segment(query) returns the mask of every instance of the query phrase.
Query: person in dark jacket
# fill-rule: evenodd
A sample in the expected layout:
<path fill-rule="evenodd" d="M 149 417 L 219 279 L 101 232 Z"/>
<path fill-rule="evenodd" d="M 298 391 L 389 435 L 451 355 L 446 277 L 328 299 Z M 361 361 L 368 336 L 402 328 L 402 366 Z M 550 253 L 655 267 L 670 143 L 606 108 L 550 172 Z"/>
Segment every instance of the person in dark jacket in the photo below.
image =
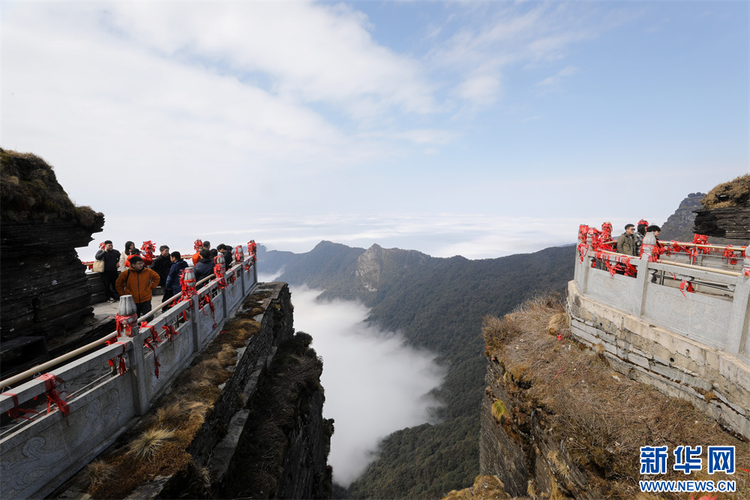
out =
<path fill-rule="evenodd" d="M 111 239 L 104 242 L 104 249 L 98 251 L 95 256 L 96 260 L 104 260 L 104 271 L 100 273 L 104 285 L 105 295 L 110 303 L 114 302 L 120 298 L 115 289 L 115 284 L 118 277 L 118 268 L 120 256 L 120 252 L 114 249 Z"/>
<path fill-rule="evenodd" d="M 151 269 L 154 270 L 160 277 L 160 281 L 166 292 L 166 288 L 165 286 L 167 277 L 172 265 L 169 248 L 166 244 L 159 247 L 160 255 L 152 262 Z"/>
<path fill-rule="evenodd" d="M 181 288 L 180 275 L 183 270 L 188 267 L 188 263 L 182 259 L 181 254 L 177 251 L 170 253 L 170 257 L 172 264 L 166 279 L 164 302 L 173 296 L 179 294 L 182 290 Z"/>
<path fill-rule="evenodd" d="M 201 258 L 198 262 L 194 267 L 196 278 L 196 282 L 197 282 L 210 275 L 213 274 L 214 263 L 211 257 L 210 251 L 204 248 L 200 253 Z"/>
<path fill-rule="evenodd" d="M 225 262 L 225 270 L 230 269 L 233 261 L 233 257 L 232 255 L 231 248 L 223 243 L 217 246 L 217 250 L 223 255 Z"/>

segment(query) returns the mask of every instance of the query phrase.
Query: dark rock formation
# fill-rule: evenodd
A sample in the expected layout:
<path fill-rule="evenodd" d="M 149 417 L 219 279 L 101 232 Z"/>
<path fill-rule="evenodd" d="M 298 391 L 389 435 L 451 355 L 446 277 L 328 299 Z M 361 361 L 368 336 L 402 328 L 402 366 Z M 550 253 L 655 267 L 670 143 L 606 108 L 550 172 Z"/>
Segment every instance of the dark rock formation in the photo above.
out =
<path fill-rule="evenodd" d="M 732 181 L 720 184 L 713 188 L 701 201 L 702 207 L 697 207 L 693 230 L 697 233 L 732 240 L 739 240 L 739 244 L 746 245 L 750 237 L 750 174 L 736 178 Z"/>
<path fill-rule="evenodd" d="M 690 193 L 680 204 L 678 208 L 661 226 L 660 239 L 666 241 L 672 240 L 692 242 L 694 237 L 693 228 L 693 223 L 695 219 L 695 210 L 702 208 L 701 200 L 705 195 L 699 192 L 697 193 Z"/>
<path fill-rule="evenodd" d="M 745 246 L 750 238 L 750 207 L 727 207 L 723 208 L 717 208 L 709 210 L 705 209 L 697 210 L 693 229 L 696 233 L 733 240 L 738 240 Z"/>
<path fill-rule="evenodd" d="M 89 303 L 90 294 L 84 268 L 74 248 L 86 246 L 92 239 L 91 234 L 103 230 L 104 216 L 88 207 L 76 207 L 57 181 L 53 169 L 39 157 L 0 149 L 0 196 L 2 229 L 0 237 L 0 271 L 2 275 L 0 337 L 3 343 L 26 336 L 42 336 L 54 345 L 64 343 L 69 330 L 78 327 L 83 319 L 93 313 Z M 8 359 L 4 351 L 4 364 Z"/>

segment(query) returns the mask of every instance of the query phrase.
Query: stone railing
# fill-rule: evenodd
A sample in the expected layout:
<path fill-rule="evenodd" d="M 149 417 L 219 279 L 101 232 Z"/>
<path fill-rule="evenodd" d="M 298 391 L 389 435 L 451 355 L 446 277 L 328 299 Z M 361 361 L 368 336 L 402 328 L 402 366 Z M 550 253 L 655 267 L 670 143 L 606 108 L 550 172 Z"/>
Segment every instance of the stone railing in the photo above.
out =
<path fill-rule="evenodd" d="M 750 364 L 750 343 L 748 339 L 748 307 L 750 295 L 750 257 L 740 258 L 735 272 L 725 265 L 720 268 L 692 265 L 678 261 L 671 263 L 650 260 L 652 246 L 657 242 L 650 232 L 644 239 L 644 251 L 642 257 L 631 257 L 611 252 L 595 252 L 590 234 L 587 241 L 579 241 L 574 281 L 580 294 L 648 322 L 665 328 L 736 356 Z M 603 266 L 596 266 L 602 260 L 628 262 L 636 269 L 636 277 L 611 272 Z"/>
<path fill-rule="evenodd" d="M 223 324 L 257 285 L 257 270 L 252 255 L 225 273 L 226 287 L 214 279 L 198 291 L 197 295 L 175 306 L 150 320 L 143 328 L 133 324 L 129 337 L 124 333 L 115 343 L 97 349 L 77 360 L 61 366 L 42 376 L 13 388 L 5 388 L 0 400 L 0 413 L 5 414 L 11 410 L 18 418 L 18 422 L 11 421 L 0 428 L 0 498 L 19 498 L 44 497 L 115 441 L 124 432 L 161 396 L 201 350 L 220 332 Z M 18 408 L 28 408 L 48 400 L 67 403 L 62 409 L 52 403 L 52 411 L 46 413 L 37 407 L 41 414 L 26 413 L 32 420 L 24 420 L 18 413 Z M 125 373 L 118 372 L 121 357 L 124 361 Z M 176 335 L 164 336 L 169 331 L 163 327 L 173 327 Z M 154 329 L 161 340 L 158 344 L 152 340 Z"/>

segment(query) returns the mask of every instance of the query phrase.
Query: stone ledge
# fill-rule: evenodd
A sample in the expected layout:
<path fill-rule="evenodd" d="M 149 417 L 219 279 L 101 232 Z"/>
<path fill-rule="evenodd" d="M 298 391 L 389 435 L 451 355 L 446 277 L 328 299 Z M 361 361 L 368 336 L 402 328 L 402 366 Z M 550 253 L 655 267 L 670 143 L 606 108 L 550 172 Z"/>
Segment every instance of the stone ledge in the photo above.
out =
<path fill-rule="evenodd" d="M 750 421 L 747 410 L 750 406 L 750 367 L 742 360 L 725 352 L 654 325 L 621 311 L 581 295 L 574 281 L 570 281 L 568 289 L 568 309 L 571 320 L 571 333 L 586 345 L 593 346 L 600 345 L 614 369 L 656 388 L 665 394 L 687 400 L 734 431 L 750 439 Z M 711 391 L 713 395 L 707 401 L 705 394 Z"/>

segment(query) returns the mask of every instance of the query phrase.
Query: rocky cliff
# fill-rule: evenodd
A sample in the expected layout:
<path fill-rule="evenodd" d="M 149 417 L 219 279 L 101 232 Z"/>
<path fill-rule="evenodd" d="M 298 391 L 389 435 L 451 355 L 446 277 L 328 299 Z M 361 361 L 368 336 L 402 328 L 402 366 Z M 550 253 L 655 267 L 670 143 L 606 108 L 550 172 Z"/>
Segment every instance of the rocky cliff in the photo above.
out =
<path fill-rule="evenodd" d="M 7 348 L 13 344 L 9 341 L 27 336 L 43 336 L 52 345 L 64 343 L 69 331 L 79 326 L 84 318 L 91 314 L 92 308 L 88 306 L 90 295 L 86 275 L 75 248 L 89 245 L 92 233 L 102 231 L 104 216 L 88 207 L 76 207 L 56 179 L 54 171 L 40 157 L 0 149 L 0 186 L 1 226 L 0 243 L 2 286 L 0 305 L 3 313 L 0 322 L 0 338 Z"/>
<path fill-rule="evenodd" d="M 690 193 L 680 204 L 676 211 L 661 225 L 660 239 L 665 240 L 685 241 L 689 242 L 693 241 L 694 236 L 693 229 L 693 225 L 695 218 L 694 210 L 702 208 L 701 201 L 706 194 L 698 192 L 696 193 Z"/>
<path fill-rule="evenodd" d="M 320 384 L 322 362 L 310 346 L 311 336 L 293 330 L 293 308 L 287 284 L 278 282 L 260 285 L 245 301 L 234 318 L 225 324 L 222 331 L 143 417 L 112 446 L 54 493 L 53 498 L 85 497 L 142 499 L 147 498 L 331 498 L 332 473 L 327 461 L 334 421 L 322 417 L 324 391 Z"/>
<path fill-rule="evenodd" d="M 750 445 L 717 426 L 715 421 L 684 401 L 669 397 L 610 368 L 607 359 L 596 350 L 581 349 L 570 335 L 564 306 L 550 297 L 531 301 L 504 318 L 487 317 L 483 328 L 489 360 L 486 377 L 487 385 L 482 403 L 480 443 L 480 475 L 472 489 L 451 492 L 447 498 L 507 498 L 503 495 L 537 498 L 651 498 L 640 493 L 639 447 L 643 446 L 712 445 L 736 446 L 737 464 L 750 462 Z M 716 474 L 709 476 L 705 468 L 689 477 L 696 480 L 736 480 L 737 494 L 717 498 L 749 498 L 750 478 L 747 474 Z M 682 472 L 670 471 L 658 479 L 686 479 Z M 677 494 L 664 494 L 661 498 L 685 498 Z"/>

